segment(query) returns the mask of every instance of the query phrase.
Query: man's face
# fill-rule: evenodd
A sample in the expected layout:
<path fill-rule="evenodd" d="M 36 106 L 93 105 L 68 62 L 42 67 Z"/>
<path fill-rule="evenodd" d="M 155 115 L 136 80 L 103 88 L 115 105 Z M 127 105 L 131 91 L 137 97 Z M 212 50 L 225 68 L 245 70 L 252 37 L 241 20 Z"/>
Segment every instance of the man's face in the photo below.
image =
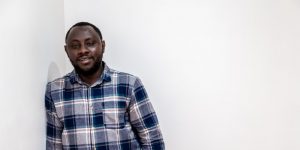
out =
<path fill-rule="evenodd" d="M 105 42 L 101 40 L 99 36 L 94 29 L 90 26 L 78 26 L 73 28 L 72 28 L 67 38 L 66 43 L 65 50 L 74 68 L 78 74 L 85 75 L 91 75 L 97 72 L 100 68 L 105 47 Z"/>

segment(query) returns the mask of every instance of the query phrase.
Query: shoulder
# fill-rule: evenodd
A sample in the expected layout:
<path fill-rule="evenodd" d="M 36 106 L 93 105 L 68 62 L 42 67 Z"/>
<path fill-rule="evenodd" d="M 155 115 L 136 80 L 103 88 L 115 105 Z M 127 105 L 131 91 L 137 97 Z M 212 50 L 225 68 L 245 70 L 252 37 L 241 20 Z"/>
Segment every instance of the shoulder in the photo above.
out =
<path fill-rule="evenodd" d="M 72 75 L 72 71 L 71 73 L 69 73 L 61 77 L 55 79 L 47 83 L 47 91 L 51 91 L 60 90 L 64 88 L 66 84 L 66 83 L 70 83 Z"/>
<path fill-rule="evenodd" d="M 112 81 L 115 82 L 117 82 L 119 84 L 127 84 L 131 86 L 134 86 L 137 82 L 140 83 L 141 81 L 141 80 L 138 76 L 125 72 L 118 71 L 113 69 L 109 69 Z"/>

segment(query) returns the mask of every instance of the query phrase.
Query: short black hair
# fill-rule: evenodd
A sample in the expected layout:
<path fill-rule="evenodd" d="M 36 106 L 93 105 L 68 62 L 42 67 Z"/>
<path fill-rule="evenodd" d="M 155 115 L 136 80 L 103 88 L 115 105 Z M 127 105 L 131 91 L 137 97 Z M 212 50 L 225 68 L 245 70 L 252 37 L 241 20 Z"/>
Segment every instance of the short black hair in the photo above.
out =
<path fill-rule="evenodd" d="M 70 30 L 75 27 L 80 26 L 91 26 L 96 32 L 99 36 L 102 41 L 102 35 L 100 30 L 98 29 L 100 28 L 98 28 L 94 25 L 88 22 L 79 22 L 75 24 L 67 31 L 65 38 L 65 42 L 66 42 L 69 35 Z"/>

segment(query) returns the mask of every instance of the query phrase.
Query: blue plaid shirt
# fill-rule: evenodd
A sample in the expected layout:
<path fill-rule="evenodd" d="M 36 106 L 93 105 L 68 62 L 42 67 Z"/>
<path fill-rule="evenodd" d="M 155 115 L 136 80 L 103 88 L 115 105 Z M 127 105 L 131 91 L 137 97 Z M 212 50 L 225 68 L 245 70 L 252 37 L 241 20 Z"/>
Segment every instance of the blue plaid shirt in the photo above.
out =
<path fill-rule="evenodd" d="M 97 82 L 91 86 L 89 86 L 82 82 L 79 77 L 74 71 L 60 78 L 48 83 L 45 96 L 45 103 L 47 118 L 47 127 L 46 150 L 58 150 L 62 149 L 71 150 L 88 150 L 92 149 L 101 150 L 164 150 L 164 144 L 157 117 L 149 100 L 146 92 L 139 78 L 128 74 L 109 69 L 104 63 L 104 70 L 101 76 Z"/>

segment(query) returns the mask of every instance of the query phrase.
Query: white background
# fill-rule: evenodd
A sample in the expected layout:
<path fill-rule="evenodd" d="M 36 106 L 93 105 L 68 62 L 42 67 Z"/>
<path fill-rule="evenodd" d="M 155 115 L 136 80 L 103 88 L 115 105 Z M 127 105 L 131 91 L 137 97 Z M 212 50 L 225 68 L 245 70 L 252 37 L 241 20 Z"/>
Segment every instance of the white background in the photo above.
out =
<path fill-rule="evenodd" d="M 300 0 L 294 0 L 142 0 L 53 0 L 0 0 L 0 42 L 1 46 L 0 101 L 0 150 L 40 150 L 45 148 L 45 122 L 43 99 L 46 82 L 71 71 L 72 67 L 66 58 L 63 48 L 64 34 L 69 27 L 79 21 L 89 21 L 100 27 L 107 45 L 104 58 L 108 65 L 112 68 L 139 76 L 142 80 L 156 109 L 168 150 L 300 150 L 300 92 L 300 16 Z"/>
<path fill-rule="evenodd" d="M 65 59 L 63 47 L 64 41 L 64 9 L 63 1 L 59 0 L 0 0 L 0 48 L 1 55 L 0 64 L 1 65 L 0 80 L 0 150 L 41 150 L 45 149 L 45 122 L 44 99 L 45 86 L 47 82 L 65 73 Z"/>
<path fill-rule="evenodd" d="M 65 0 L 65 30 L 78 21 L 88 21 L 97 25 L 102 30 L 107 46 L 104 58 L 108 65 L 115 69 L 135 74 L 142 78 L 157 112 L 168 150 L 300 150 L 300 144 L 300 46 L 300 0 L 151 0 Z M 73 68 L 69 65 L 69 69 Z"/>

